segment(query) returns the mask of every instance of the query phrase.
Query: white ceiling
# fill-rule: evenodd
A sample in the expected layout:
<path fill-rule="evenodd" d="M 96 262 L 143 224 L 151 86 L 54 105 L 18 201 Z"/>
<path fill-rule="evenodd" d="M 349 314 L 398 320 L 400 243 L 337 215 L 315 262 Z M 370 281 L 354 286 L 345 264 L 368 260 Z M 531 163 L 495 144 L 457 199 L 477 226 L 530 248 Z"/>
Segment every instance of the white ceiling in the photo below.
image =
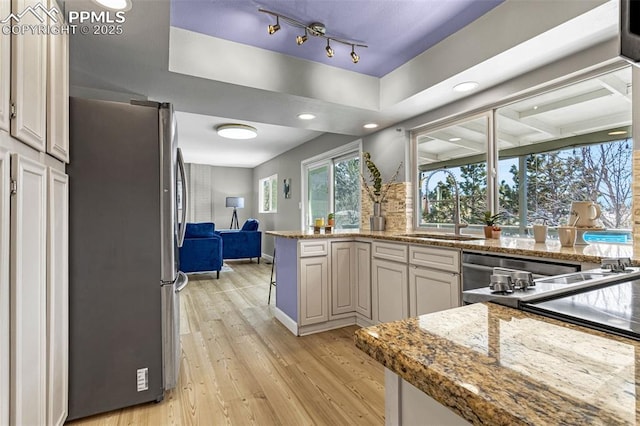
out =
<path fill-rule="evenodd" d="M 591 0 L 548 2 L 540 0 L 508 0 L 466 27 L 382 78 L 377 78 L 264 50 L 169 27 L 169 0 L 134 0 L 133 8 L 126 15 L 124 34 L 120 36 L 74 35 L 71 40 L 71 73 L 72 95 L 124 100 L 134 97 L 172 102 L 176 109 L 182 148 L 188 161 L 223 166 L 253 167 L 323 133 L 352 134 L 354 139 L 375 132 L 361 128 L 364 123 L 377 122 L 384 128 L 466 96 L 450 91 L 456 83 L 468 80 L 480 81 L 482 90 L 613 37 L 617 34 L 617 0 Z M 239 121 L 258 127 L 259 138 L 239 142 L 220 139 L 213 130 L 214 124 Z M 96 9 L 89 0 L 65 0 L 66 11 Z M 313 112 L 318 118 L 310 122 L 296 119 L 299 112 Z"/>

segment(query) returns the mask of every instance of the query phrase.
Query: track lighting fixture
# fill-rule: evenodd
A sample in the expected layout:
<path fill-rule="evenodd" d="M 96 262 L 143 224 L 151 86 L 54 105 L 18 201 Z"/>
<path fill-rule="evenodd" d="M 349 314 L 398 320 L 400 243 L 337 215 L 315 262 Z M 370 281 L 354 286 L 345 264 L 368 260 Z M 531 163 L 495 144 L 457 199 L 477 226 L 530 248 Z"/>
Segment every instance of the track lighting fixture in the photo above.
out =
<path fill-rule="evenodd" d="M 354 50 L 356 46 L 352 45 L 352 49 L 350 55 L 354 64 L 359 62 L 359 55 L 356 54 Z"/>
<path fill-rule="evenodd" d="M 334 56 L 334 51 L 330 46 L 330 41 L 331 40 L 327 39 L 327 45 L 325 49 L 326 51 L 327 56 L 330 58 Z"/>
<path fill-rule="evenodd" d="M 272 35 L 273 34 L 279 30 L 281 28 L 279 24 L 279 18 L 280 17 L 276 16 L 276 24 L 274 25 L 269 25 L 268 28 L 268 34 Z"/>
<path fill-rule="evenodd" d="M 309 24 L 305 24 L 292 18 L 286 16 L 279 13 L 273 12 L 265 9 L 259 8 L 259 12 L 265 13 L 276 17 L 276 25 L 268 25 L 268 33 L 273 34 L 280 29 L 279 19 L 294 27 L 300 28 L 304 30 L 304 35 L 300 35 L 296 36 L 296 41 L 297 45 L 303 45 L 308 39 L 309 34 L 315 37 L 323 38 L 327 40 L 327 44 L 325 50 L 328 57 L 332 58 L 335 53 L 334 49 L 330 46 L 330 42 L 334 42 L 346 45 L 351 47 L 351 51 L 350 55 L 353 63 L 358 63 L 360 59 L 359 55 L 355 51 L 355 47 L 367 48 L 368 46 L 362 42 L 333 37 L 327 34 L 325 25 L 318 22 L 313 22 Z"/>
<path fill-rule="evenodd" d="M 308 37 L 307 33 L 307 29 L 305 29 L 305 34 L 303 35 L 299 35 L 296 37 L 296 41 L 297 45 L 301 45 L 307 41 Z"/>

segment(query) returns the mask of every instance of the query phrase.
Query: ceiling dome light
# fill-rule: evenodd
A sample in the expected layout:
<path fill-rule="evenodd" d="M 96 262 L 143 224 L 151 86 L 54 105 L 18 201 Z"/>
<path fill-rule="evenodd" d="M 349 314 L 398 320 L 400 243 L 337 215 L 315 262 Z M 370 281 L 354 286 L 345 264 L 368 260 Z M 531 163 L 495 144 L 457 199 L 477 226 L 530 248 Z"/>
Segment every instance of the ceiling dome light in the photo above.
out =
<path fill-rule="evenodd" d="M 257 129 L 251 126 L 242 124 L 223 124 L 216 127 L 217 134 L 222 137 L 230 139 L 251 139 L 257 137 Z"/>
<path fill-rule="evenodd" d="M 461 138 L 459 137 L 453 137 L 448 140 L 451 142 L 456 142 L 461 140 Z"/>
<path fill-rule="evenodd" d="M 92 1 L 100 6 L 110 10 L 119 11 L 127 11 L 131 9 L 132 5 L 131 0 L 94 0 Z"/>
<path fill-rule="evenodd" d="M 474 81 L 469 81 L 461 83 L 460 83 L 453 87 L 453 90 L 457 92 L 467 92 L 476 89 L 479 85 L 479 83 Z"/>
<path fill-rule="evenodd" d="M 297 118 L 303 120 L 311 120 L 316 118 L 316 116 L 314 114 L 310 113 L 301 113 L 297 115 Z"/>
<path fill-rule="evenodd" d="M 368 123 L 363 126 L 363 127 L 367 129 L 374 129 L 378 127 L 378 124 L 376 123 Z"/>
<path fill-rule="evenodd" d="M 329 58 L 332 58 L 334 55 L 334 51 L 330 46 L 329 39 L 327 39 L 326 53 Z"/>

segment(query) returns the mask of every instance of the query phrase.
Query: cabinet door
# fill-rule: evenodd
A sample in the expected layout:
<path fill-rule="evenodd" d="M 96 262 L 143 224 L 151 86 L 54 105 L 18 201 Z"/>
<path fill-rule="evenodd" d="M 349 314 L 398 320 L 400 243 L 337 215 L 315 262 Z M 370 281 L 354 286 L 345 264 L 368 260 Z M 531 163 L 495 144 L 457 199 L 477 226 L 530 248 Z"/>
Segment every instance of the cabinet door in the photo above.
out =
<path fill-rule="evenodd" d="M 308 325 L 328 321 L 328 283 L 329 279 L 328 274 L 328 263 L 327 256 L 320 256 L 316 257 L 300 258 L 300 308 L 299 312 L 300 318 L 299 325 Z"/>
<path fill-rule="evenodd" d="M 47 312 L 48 324 L 47 337 L 48 354 L 47 399 L 48 403 L 47 420 L 48 425 L 63 425 L 67 416 L 68 396 L 68 175 L 49 168 L 48 191 L 48 207 L 47 282 Z"/>
<path fill-rule="evenodd" d="M 11 36 L 0 34 L 0 130 L 10 131 L 10 70 L 11 66 L 10 55 L 10 46 Z M 0 2 L 0 16 L 3 19 L 9 15 L 11 11 L 10 6 L 12 2 L 4 0 Z M 2 419 L 0 419 L 0 423 L 2 423 Z"/>
<path fill-rule="evenodd" d="M 58 34 L 48 36 L 48 72 L 47 87 L 48 91 L 47 104 L 47 152 L 58 159 L 68 163 L 69 159 L 69 64 L 68 46 L 69 40 L 69 34 Z M 57 7 L 56 0 L 49 0 L 49 8 Z"/>
<path fill-rule="evenodd" d="M 19 36 L 12 36 L 11 61 L 11 97 L 15 107 L 15 116 L 11 121 L 11 134 L 16 138 L 40 151 L 45 152 L 46 148 L 47 65 L 47 36 L 43 34 L 33 34 L 29 31 Z M 22 14 L 20 25 L 43 25 L 36 17 L 36 13 L 22 13 L 30 8 L 40 6 L 36 10 L 42 7 L 41 1 L 33 0 L 12 0 L 12 12 L 17 15 Z M 48 25 L 48 19 L 43 23 Z"/>
<path fill-rule="evenodd" d="M 355 251 L 354 242 L 333 242 L 331 245 L 331 314 L 335 315 L 347 313 L 351 313 L 355 311 L 355 276 L 356 272 Z"/>
<path fill-rule="evenodd" d="M 355 255 L 356 265 L 355 269 L 356 295 L 356 312 L 361 315 L 371 320 L 371 246 L 369 243 L 355 242 Z"/>
<path fill-rule="evenodd" d="M 9 235 L 10 231 L 9 222 L 9 192 L 10 188 L 9 161 L 9 153 L 0 147 L 0 425 L 5 425 L 9 424 L 9 408 L 10 358 L 10 304 L 9 299 L 10 295 L 9 284 L 9 244 L 10 240 Z"/>
<path fill-rule="evenodd" d="M 372 262 L 373 316 L 374 322 L 388 322 L 407 318 L 409 313 L 408 304 L 408 294 L 407 265 L 404 263 L 393 262 L 374 258 Z"/>
<path fill-rule="evenodd" d="M 416 316 L 448 309 L 459 306 L 460 302 L 460 275 L 455 273 L 439 271 L 431 269 L 415 267 L 411 267 L 409 271 L 409 284 L 410 316 Z"/>
<path fill-rule="evenodd" d="M 11 257 L 10 278 L 11 304 L 11 398 L 10 423 L 17 425 L 41 425 L 46 423 L 46 379 L 47 375 L 46 356 L 46 258 L 47 236 L 47 175 L 45 166 L 17 155 L 11 155 L 11 171 L 12 179 L 17 182 L 17 192 L 12 195 L 11 210 Z"/>

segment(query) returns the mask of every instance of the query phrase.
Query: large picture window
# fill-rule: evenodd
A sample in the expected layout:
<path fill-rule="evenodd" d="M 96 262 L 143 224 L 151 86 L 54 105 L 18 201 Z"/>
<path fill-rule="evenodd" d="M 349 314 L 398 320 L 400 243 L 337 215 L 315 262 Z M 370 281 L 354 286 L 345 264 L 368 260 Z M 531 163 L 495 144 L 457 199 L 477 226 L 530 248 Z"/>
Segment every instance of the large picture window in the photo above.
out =
<path fill-rule="evenodd" d="M 273 213 L 277 212 L 277 186 L 278 178 L 276 174 L 269 177 L 259 180 L 259 213 Z"/>
<path fill-rule="evenodd" d="M 584 236 L 586 241 L 631 242 L 631 210 L 632 191 L 631 162 L 633 143 L 631 139 L 631 68 L 626 67 L 508 104 L 487 112 L 484 116 L 462 119 L 443 125 L 426 126 L 412 133 L 416 158 L 416 195 L 418 202 L 416 226 L 427 228 L 452 228 L 457 190 L 460 203 L 460 219 L 470 224 L 469 230 L 480 229 L 479 215 L 484 211 L 503 212 L 502 226 L 504 235 L 526 235 L 533 224 L 544 223 L 553 227 L 568 223 L 572 201 L 591 201 L 600 205 L 602 213 L 592 231 L 587 231 Z"/>

